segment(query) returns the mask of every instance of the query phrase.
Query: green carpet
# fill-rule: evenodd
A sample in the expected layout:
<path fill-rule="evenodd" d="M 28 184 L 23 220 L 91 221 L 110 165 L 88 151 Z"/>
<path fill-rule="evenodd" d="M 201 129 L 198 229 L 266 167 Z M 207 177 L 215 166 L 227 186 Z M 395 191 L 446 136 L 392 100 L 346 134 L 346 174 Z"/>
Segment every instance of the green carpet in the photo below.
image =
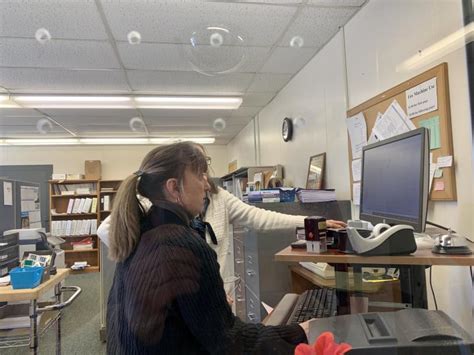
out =
<path fill-rule="evenodd" d="M 62 342 L 62 354 L 69 355 L 69 354 L 100 355 L 105 354 L 105 343 L 101 342 L 99 337 L 100 321 L 99 273 L 82 274 L 72 275 L 67 278 L 67 285 L 81 286 L 82 292 L 76 300 L 68 307 L 63 310 L 63 314 L 61 326 Z M 55 354 L 55 340 L 56 328 L 52 327 L 39 341 L 39 353 L 43 355 Z M 0 349 L 0 354 L 5 355 L 18 355 L 29 354 L 29 349 L 25 347 L 18 348 Z"/>

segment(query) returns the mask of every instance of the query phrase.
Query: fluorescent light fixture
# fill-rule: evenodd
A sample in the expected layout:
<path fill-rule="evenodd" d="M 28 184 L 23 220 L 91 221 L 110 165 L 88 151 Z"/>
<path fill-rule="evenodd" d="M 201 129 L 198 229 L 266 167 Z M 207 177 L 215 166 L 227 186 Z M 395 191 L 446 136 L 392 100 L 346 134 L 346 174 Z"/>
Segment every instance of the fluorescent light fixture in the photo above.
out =
<path fill-rule="evenodd" d="M 127 102 L 131 101 L 131 98 L 127 96 L 46 96 L 38 95 L 34 96 L 30 95 L 29 96 L 23 95 L 14 96 L 15 101 L 22 102 L 97 102 L 101 103 L 114 102 Z"/>
<path fill-rule="evenodd" d="M 70 138 L 72 139 L 4 139 L 4 145 L 21 145 L 26 146 L 47 145 L 71 145 L 78 144 L 78 139 Z"/>
<path fill-rule="evenodd" d="M 460 29 L 450 34 L 439 41 L 421 51 L 403 62 L 396 67 L 396 71 L 399 72 L 408 71 L 418 69 L 443 57 L 454 51 L 463 47 L 474 40 L 474 22 L 471 23 Z"/>
<path fill-rule="evenodd" d="M 108 145 L 121 145 L 144 144 L 148 144 L 150 143 L 148 138 L 81 138 L 83 139 L 79 139 L 80 143 L 85 144 Z"/>
<path fill-rule="evenodd" d="M 20 106 L 16 103 L 10 100 L 10 96 L 8 95 L 0 95 L 0 108 L 19 108 Z"/>
<path fill-rule="evenodd" d="M 150 142 L 154 144 L 169 144 L 184 141 L 190 141 L 201 144 L 212 144 L 215 142 L 215 138 L 211 137 L 198 137 L 194 138 L 188 137 L 171 137 L 169 138 L 150 138 Z"/>
<path fill-rule="evenodd" d="M 209 137 L 199 137 L 195 138 L 185 137 L 171 137 L 169 138 L 76 138 L 64 139 L 60 138 L 56 139 L 38 139 L 34 138 L 30 139 L 6 139 L 0 140 L 0 145 L 7 146 L 11 145 L 18 146 L 36 146 L 40 145 L 44 146 L 69 145 L 132 145 L 163 144 L 169 144 L 182 141 L 191 141 L 202 144 L 211 144 L 215 142 L 215 138 Z"/>
<path fill-rule="evenodd" d="M 142 108 L 151 108 L 174 109 L 238 109 L 242 103 L 242 98 L 238 97 L 179 97 L 161 96 L 157 97 L 145 96 L 140 96 L 135 98 L 135 102 L 137 103 L 137 107 Z"/>

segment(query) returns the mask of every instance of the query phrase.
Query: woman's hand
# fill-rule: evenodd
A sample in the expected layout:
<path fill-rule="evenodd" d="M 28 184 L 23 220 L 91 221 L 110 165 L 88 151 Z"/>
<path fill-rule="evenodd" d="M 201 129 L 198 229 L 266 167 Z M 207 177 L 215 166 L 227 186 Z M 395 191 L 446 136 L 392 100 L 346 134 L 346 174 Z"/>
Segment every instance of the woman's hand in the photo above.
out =
<path fill-rule="evenodd" d="M 330 228 L 338 229 L 340 228 L 344 228 L 348 225 L 345 222 L 336 220 L 327 220 L 326 223 L 327 227 Z"/>

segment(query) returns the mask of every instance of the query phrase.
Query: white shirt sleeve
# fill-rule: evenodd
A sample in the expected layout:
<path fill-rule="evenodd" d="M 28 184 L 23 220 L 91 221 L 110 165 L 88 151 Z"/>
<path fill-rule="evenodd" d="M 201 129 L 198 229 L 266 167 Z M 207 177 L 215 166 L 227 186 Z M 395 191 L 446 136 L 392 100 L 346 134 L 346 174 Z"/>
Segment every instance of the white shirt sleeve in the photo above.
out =
<path fill-rule="evenodd" d="M 270 211 L 246 204 L 236 197 L 223 189 L 219 188 L 219 194 L 223 194 L 225 198 L 225 205 L 229 215 L 229 222 L 232 223 L 244 226 L 257 230 L 280 230 L 284 229 L 293 230 L 297 227 L 304 227 L 304 218 L 307 216 L 295 215 L 291 215 Z"/>
<path fill-rule="evenodd" d="M 97 231 L 97 234 L 102 242 L 108 247 L 109 247 L 109 240 L 110 220 L 110 216 L 108 216 L 100 225 Z"/>

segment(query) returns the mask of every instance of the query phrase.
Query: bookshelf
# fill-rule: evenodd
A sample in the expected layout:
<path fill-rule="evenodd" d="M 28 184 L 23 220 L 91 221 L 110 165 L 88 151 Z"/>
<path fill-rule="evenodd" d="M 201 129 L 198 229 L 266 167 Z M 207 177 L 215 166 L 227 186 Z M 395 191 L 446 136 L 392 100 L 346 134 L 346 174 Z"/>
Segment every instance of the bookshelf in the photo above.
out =
<path fill-rule="evenodd" d="M 110 213 L 115 195 L 122 180 L 49 180 L 50 208 L 50 231 L 52 235 L 60 236 L 67 241 L 60 246 L 65 250 L 65 263 L 68 268 L 77 261 L 86 261 L 91 266 L 80 272 L 95 272 L 100 271 L 100 244 L 97 234 L 97 228 L 100 224 Z"/>

